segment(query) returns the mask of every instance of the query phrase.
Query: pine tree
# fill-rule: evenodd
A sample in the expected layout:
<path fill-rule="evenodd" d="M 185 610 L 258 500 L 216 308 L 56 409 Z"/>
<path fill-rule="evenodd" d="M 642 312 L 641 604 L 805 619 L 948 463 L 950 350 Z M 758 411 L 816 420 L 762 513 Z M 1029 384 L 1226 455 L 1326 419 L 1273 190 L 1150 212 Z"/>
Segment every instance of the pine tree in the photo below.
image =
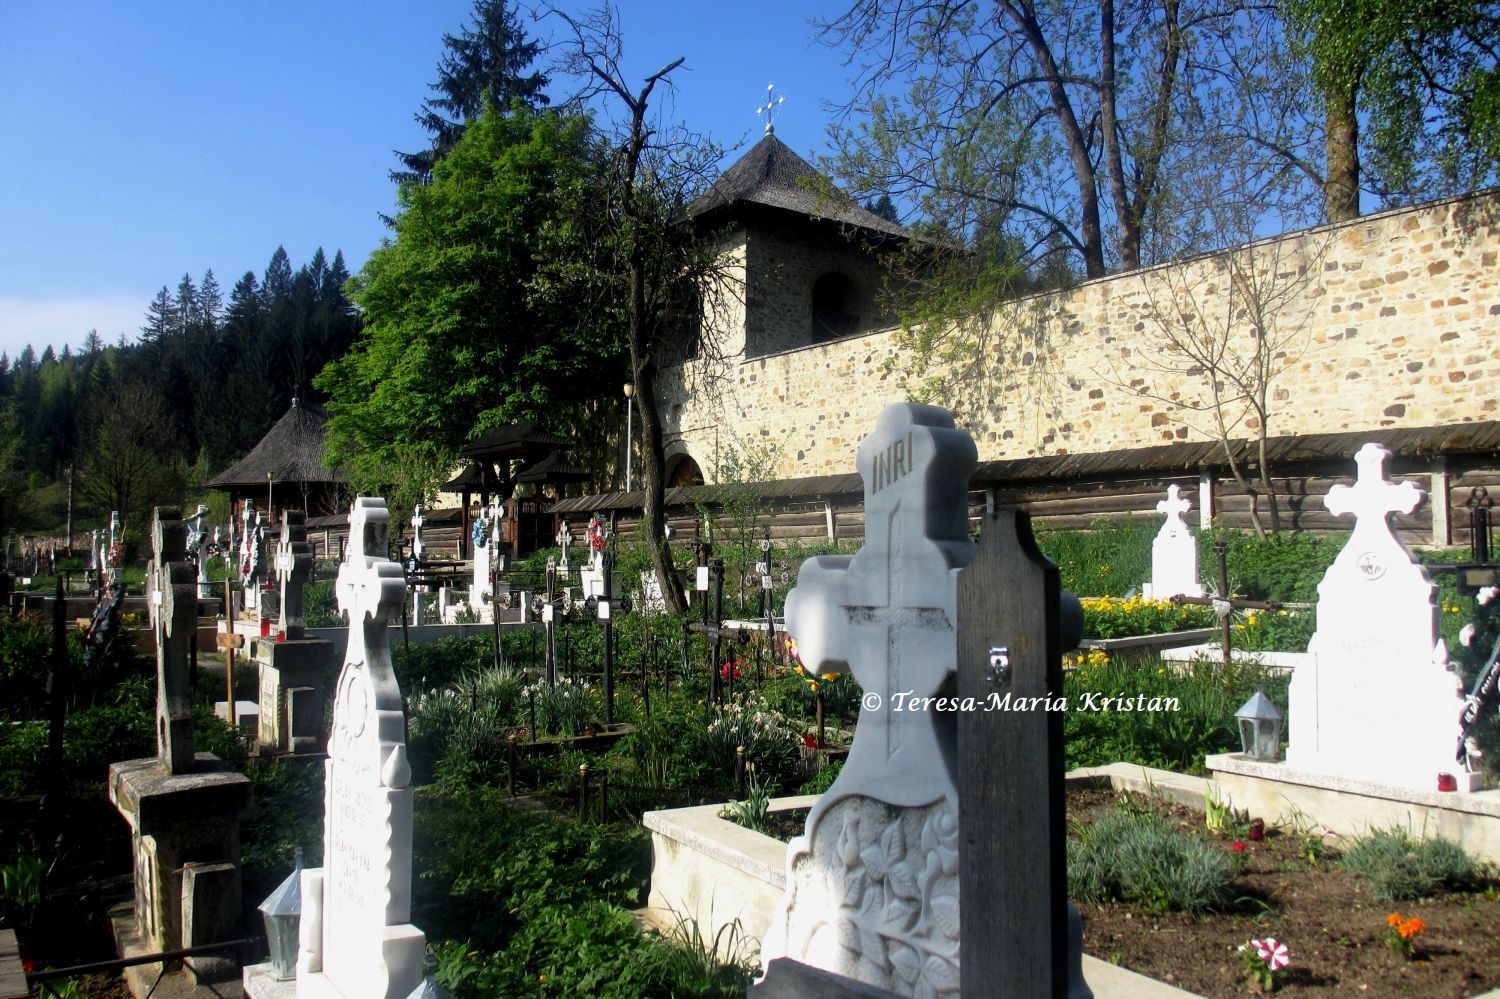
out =
<path fill-rule="evenodd" d="M 414 118 L 433 138 L 433 147 L 416 153 L 396 152 L 405 169 L 392 171 L 391 177 L 400 184 L 428 184 L 434 164 L 448 154 L 490 99 L 503 108 L 517 100 L 534 109 L 549 103 L 543 91 L 549 80 L 541 72 L 524 73 L 541 49 L 536 41 L 528 40 L 506 0 L 475 0 L 473 27 L 465 27 L 460 36 L 444 35 L 445 52 L 438 66 L 439 80 L 429 87 L 440 95 L 426 101 Z"/>

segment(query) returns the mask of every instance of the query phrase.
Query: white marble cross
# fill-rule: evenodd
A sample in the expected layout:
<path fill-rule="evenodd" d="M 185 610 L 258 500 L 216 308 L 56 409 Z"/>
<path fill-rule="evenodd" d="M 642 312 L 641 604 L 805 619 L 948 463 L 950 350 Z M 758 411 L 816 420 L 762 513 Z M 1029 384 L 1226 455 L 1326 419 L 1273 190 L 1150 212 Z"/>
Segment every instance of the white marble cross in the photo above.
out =
<path fill-rule="evenodd" d="M 303 872 L 297 995 L 306 999 L 365 997 L 403 999 L 421 982 L 424 935 L 410 923 L 413 795 L 405 747 L 401 694 L 392 668 L 387 625 L 399 618 L 406 593 L 402 567 L 387 557 L 389 512 L 383 499 L 359 496 L 351 509 L 349 544 L 336 581 L 339 606 L 348 616 L 348 645 L 337 686 L 325 778 L 323 867 Z"/>
<path fill-rule="evenodd" d="M 1203 588 L 1198 578 L 1198 556 L 1196 539 L 1181 516 L 1191 508 L 1190 500 L 1180 495 L 1180 487 L 1175 483 L 1168 485 L 1168 497 L 1156 504 L 1156 510 L 1166 515 L 1166 519 L 1153 541 L 1152 579 L 1142 588 L 1147 599 L 1163 600 L 1179 594 L 1195 597 L 1203 596 Z"/>
<path fill-rule="evenodd" d="M 1411 482 L 1393 483 L 1387 479 L 1385 467 L 1392 453 L 1379 444 L 1368 442 L 1356 453 L 1357 477 L 1354 486 L 1339 484 L 1331 487 L 1325 499 L 1327 510 L 1337 516 L 1353 514 L 1357 522 L 1346 547 L 1361 553 L 1359 568 L 1369 578 L 1379 578 L 1392 558 L 1405 552 L 1391 531 L 1388 516 L 1392 513 L 1412 513 L 1422 500 L 1422 491 Z"/>
<path fill-rule="evenodd" d="M 803 664 L 812 672 L 853 670 L 864 690 L 858 726 L 844 770 L 810 812 L 804 833 L 788 846 L 786 892 L 762 944 L 764 962 L 783 956 L 899 994 L 958 999 L 958 804 L 954 715 L 930 703 L 941 692 L 951 692 L 950 677 L 957 669 L 958 575 L 975 555 L 969 532 L 967 488 L 978 451 L 945 409 L 900 403 L 886 408 L 857 453 L 865 488 L 865 546 L 854 556 L 823 556 L 805 561 L 786 605 L 787 630 L 796 639 Z M 1015 766 L 1025 761 L 1004 760 L 996 765 Z"/>
<path fill-rule="evenodd" d="M 935 695 L 956 667 L 957 570 L 972 557 L 967 508 L 967 475 L 977 458 L 971 437 L 956 428 L 947 412 L 933 407 L 902 404 L 888 407 L 859 450 L 857 462 L 866 486 L 866 543 L 854 557 L 822 556 L 805 563 L 786 605 L 787 628 L 796 639 L 804 665 L 813 673 L 853 671 L 867 695 L 845 772 L 844 793 L 864 792 L 896 805 L 915 806 L 931 802 L 939 785 L 931 773 L 941 758 L 936 713 L 921 709 L 916 699 Z"/>
<path fill-rule="evenodd" d="M 422 536 L 422 528 L 426 521 L 421 503 L 415 506 L 411 524 L 413 532 L 413 545 L 412 552 L 414 560 L 421 560 L 426 552 Z"/>
<path fill-rule="evenodd" d="M 1186 525 L 1181 516 L 1191 509 L 1190 501 L 1180 496 L 1180 487 L 1175 483 L 1168 486 L 1168 496 L 1166 500 L 1159 501 L 1156 505 L 1156 510 L 1167 516 L 1166 528 L 1176 531 L 1185 529 Z"/>
<path fill-rule="evenodd" d="M 564 519 L 561 523 L 555 539 L 561 551 L 561 558 L 560 567 L 566 571 L 569 567 L 569 549 L 572 542 L 572 533 L 567 523 Z"/>
<path fill-rule="evenodd" d="M 186 529 L 177 508 L 158 507 L 154 512 L 152 526 L 153 555 L 148 603 L 154 627 L 157 649 L 157 723 L 158 759 L 167 773 L 182 774 L 192 770 L 195 755 L 191 704 L 190 643 L 196 621 L 195 572 L 186 552 Z"/>

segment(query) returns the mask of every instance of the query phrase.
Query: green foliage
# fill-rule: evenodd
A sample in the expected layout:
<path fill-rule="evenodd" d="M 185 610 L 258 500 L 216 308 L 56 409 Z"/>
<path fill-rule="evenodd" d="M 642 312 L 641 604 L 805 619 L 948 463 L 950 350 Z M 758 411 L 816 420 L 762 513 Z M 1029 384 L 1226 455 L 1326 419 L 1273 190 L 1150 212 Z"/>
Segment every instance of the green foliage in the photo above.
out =
<path fill-rule="evenodd" d="M 1178 911 L 1197 913 L 1220 907 L 1232 899 L 1233 866 L 1225 852 L 1177 829 L 1153 811 L 1123 807 L 1080 830 L 1080 838 L 1068 841 L 1068 893 L 1071 898 L 1098 904 L 1119 900 L 1151 914 Z"/>
<path fill-rule="evenodd" d="M 357 484 L 382 487 L 405 483 L 408 492 L 431 492 L 446 474 L 459 447 L 475 433 L 516 419 L 541 418 L 561 431 L 577 401 L 618 392 L 619 340 L 604 314 L 554 282 L 540 280 L 543 266 L 553 266 L 563 232 L 587 211 L 595 153 L 589 121 L 580 115 L 535 112 L 515 104 L 507 109 L 489 107 L 434 170 L 431 184 L 403 186 L 392 240 L 377 250 L 349 287 L 366 320 L 363 339 L 321 373 L 316 384 L 330 395 L 329 449 L 335 459 L 352 464 Z M 410 484 L 406 471 L 416 468 L 426 483 Z M 520 331 L 528 335 L 496 335 L 496 331 Z"/>
<path fill-rule="evenodd" d="M 796 790 L 796 794 L 800 795 L 813 794 L 821 794 L 827 791 L 841 772 L 844 764 L 844 760 L 837 760 L 821 766 L 815 775 Z"/>
<path fill-rule="evenodd" d="M 488 666 L 465 673 L 458 682 L 431 689 L 416 688 L 408 699 L 408 750 L 414 772 L 424 777 L 436 773 L 479 779 L 496 775 L 509 758 L 507 740 L 521 724 L 523 678 L 509 669 Z M 467 642 L 462 639 L 443 639 L 460 647 Z"/>
<path fill-rule="evenodd" d="M 1418 840 L 1402 828 L 1374 831 L 1344 853 L 1342 861 L 1345 867 L 1363 879 L 1377 899 L 1391 901 L 1410 901 L 1429 896 L 1440 890 L 1460 890 L 1473 887 L 1479 872 L 1473 860 L 1458 844 L 1435 837 Z"/>
<path fill-rule="evenodd" d="M 20 931 L 24 934 L 30 929 L 41 901 L 45 866 L 39 857 L 24 853 L 19 855 L 10 863 L 0 866 L 0 926 Z"/>
<path fill-rule="evenodd" d="M 1143 522 L 1137 523 L 1132 518 L 1125 521 L 1099 521 L 1088 530 L 1045 531 L 1038 534 L 1037 541 L 1044 553 L 1058 565 L 1063 589 L 1081 596 L 1120 596 L 1139 589 L 1143 582 L 1150 579 L 1152 542 L 1158 529 L 1156 525 Z"/>
<path fill-rule="evenodd" d="M 758 777 L 754 764 L 746 764 L 746 787 L 744 800 L 731 800 L 720 813 L 720 818 L 727 818 L 739 825 L 757 832 L 766 833 L 769 828 L 769 805 L 771 796 L 768 788 Z"/>
<path fill-rule="evenodd" d="M 1316 615 L 1313 609 L 1284 609 L 1275 611 L 1249 611 L 1236 613 L 1231 635 L 1231 648 L 1248 651 L 1279 651 L 1298 652 L 1305 651 L 1316 626 Z"/>
<path fill-rule="evenodd" d="M 1203 661 L 1170 665 L 1148 660 L 1135 666 L 1107 660 L 1089 663 L 1065 674 L 1064 689 L 1069 708 L 1064 717 L 1066 764 L 1069 769 L 1122 761 L 1186 772 L 1201 772 L 1205 754 L 1239 750 L 1239 736 L 1233 713 L 1259 687 L 1285 712 L 1287 679 L 1254 664 L 1234 663 L 1229 666 Z M 1087 694 L 1094 692 L 1096 705 L 1101 697 L 1177 698 L 1177 707 L 1154 711 L 1087 710 Z"/>
<path fill-rule="evenodd" d="M 447 781 L 420 789 L 414 828 L 415 870 L 422 872 L 414 885 L 413 919 L 435 938 L 466 939 L 485 949 L 503 945 L 515 931 L 544 909 L 576 907 L 590 900 L 621 906 L 637 904 L 649 877 L 649 838 L 643 829 L 564 822 L 533 813 L 522 814 L 510 808 L 499 789 Z"/>
<path fill-rule="evenodd" d="M 1316 587 L 1347 541 L 1347 533 L 1319 536 L 1308 533 L 1278 532 L 1260 541 L 1250 532 L 1220 529 L 1200 541 L 1200 557 L 1204 580 L 1215 580 L 1217 571 L 1212 552 L 1212 541 L 1224 540 L 1229 546 L 1226 559 L 1231 590 L 1235 595 L 1255 599 L 1286 602 L 1315 602 L 1317 597 Z"/>
<path fill-rule="evenodd" d="M 654 935 L 641 935 L 628 911 L 602 902 L 588 900 L 571 907 L 550 906 L 540 910 L 520 927 L 504 950 L 486 954 L 463 943 L 444 943 L 435 948 L 439 963 L 438 980 L 459 999 L 499 996 L 530 997 L 598 996 L 619 999 L 702 996 L 729 999 L 743 995 L 749 976 L 745 967 L 720 966 L 686 944 L 669 943 Z"/>
<path fill-rule="evenodd" d="M 324 579 L 307 583 L 304 589 L 303 600 L 304 622 L 306 627 L 338 627 L 344 624 L 343 616 L 338 608 L 335 593 L 335 579 Z"/>
<path fill-rule="evenodd" d="M 1330 105 L 1346 100 L 1360 109 L 1360 167 L 1372 174 L 1363 184 L 1399 203 L 1475 189 L 1494 181 L 1500 157 L 1500 77 L 1493 42 L 1500 27 L 1493 5 L 1475 2 L 1412 2 L 1408 0 L 1288 0 L 1282 5 L 1290 29 L 1312 59 L 1314 80 Z"/>
<path fill-rule="evenodd" d="M 318 762 L 277 760 L 266 766 L 252 767 L 246 771 L 252 782 L 252 815 L 241 827 L 244 893 L 247 898 L 258 899 L 267 896 L 292 869 L 296 849 L 302 848 L 305 866 L 318 867 L 322 853 L 324 790 L 324 767 Z"/>

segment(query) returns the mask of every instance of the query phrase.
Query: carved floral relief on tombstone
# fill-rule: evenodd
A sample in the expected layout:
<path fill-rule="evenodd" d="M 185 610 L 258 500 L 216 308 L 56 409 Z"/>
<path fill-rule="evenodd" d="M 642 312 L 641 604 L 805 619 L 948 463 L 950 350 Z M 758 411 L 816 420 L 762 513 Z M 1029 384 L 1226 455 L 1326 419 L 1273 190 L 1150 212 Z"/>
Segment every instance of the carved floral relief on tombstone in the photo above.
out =
<path fill-rule="evenodd" d="M 865 483 L 866 545 L 855 557 L 823 556 L 806 562 L 787 601 L 787 629 L 797 640 L 804 663 L 811 672 L 853 671 L 866 693 L 849 758 L 839 777 L 810 813 L 804 834 L 788 848 L 786 895 L 762 946 L 763 961 L 786 957 L 905 995 L 957 996 L 959 987 L 958 810 L 953 719 L 921 707 L 917 699 L 939 694 L 956 670 L 957 573 L 974 557 L 967 517 L 967 479 L 977 459 L 974 441 L 937 407 L 903 404 L 887 407 L 859 451 L 858 466 Z"/>

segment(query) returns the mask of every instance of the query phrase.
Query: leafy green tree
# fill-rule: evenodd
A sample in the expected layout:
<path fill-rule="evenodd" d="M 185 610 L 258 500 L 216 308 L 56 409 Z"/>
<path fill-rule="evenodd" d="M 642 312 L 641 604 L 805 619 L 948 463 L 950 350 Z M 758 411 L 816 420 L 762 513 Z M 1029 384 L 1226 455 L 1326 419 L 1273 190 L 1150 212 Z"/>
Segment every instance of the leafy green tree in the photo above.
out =
<path fill-rule="evenodd" d="M 584 219 L 603 210 L 595 182 L 602 169 L 589 121 L 581 115 L 534 111 L 517 102 L 507 110 L 490 107 L 436 167 L 430 185 L 403 187 L 393 240 L 375 251 L 350 288 L 364 318 L 363 332 L 350 351 L 324 368 L 314 384 L 330 398 L 329 442 L 336 459 L 352 465 L 362 486 L 394 483 L 394 468 L 414 462 L 442 476 L 460 445 L 483 430 L 519 419 L 534 418 L 563 431 L 580 405 L 606 392 L 618 393 L 620 338 L 606 315 L 594 314 L 573 283 L 557 280 L 558 260 Z"/>
<path fill-rule="evenodd" d="M 1314 80 L 1323 101 L 1326 156 L 1325 213 L 1330 222 L 1359 216 L 1361 187 L 1373 189 L 1384 201 L 1398 203 L 1457 190 L 1469 190 L 1495 181 L 1500 160 L 1500 6 L 1476 0 L 1282 0 L 1285 16 L 1310 56 Z"/>
<path fill-rule="evenodd" d="M 83 498 L 101 512 L 119 510 L 129 523 L 144 527 L 152 506 L 180 502 L 183 464 L 163 400 L 148 382 L 136 380 L 113 384 L 104 394 L 92 400 L 88 419 L 89 431 L 83 443 L 79 479 Z"/>
<path fill-rule="evenodd" d="M 488 101 L 507 108 L 516 100 L 536 109 L 549 103 L 543 91 L 548 81 L 541 72 L 525 72 L 540 52 L 539 42 L 528 40 L 506 0 L 475 0 L 473 27 L 466 26 L 459 36 L 444 34 L 445 52 L 438 66 L 439 79 L 431 88 L 439 95 L 426 101 L 414 118 L 434 138 L 431 148 L 413 153 L 396 153 L 405 169 L 392 172 L 392 178 L 400 183 L 430 183 L 433 165 L 455 147 L 470 123 L 481 115 Z"/>

